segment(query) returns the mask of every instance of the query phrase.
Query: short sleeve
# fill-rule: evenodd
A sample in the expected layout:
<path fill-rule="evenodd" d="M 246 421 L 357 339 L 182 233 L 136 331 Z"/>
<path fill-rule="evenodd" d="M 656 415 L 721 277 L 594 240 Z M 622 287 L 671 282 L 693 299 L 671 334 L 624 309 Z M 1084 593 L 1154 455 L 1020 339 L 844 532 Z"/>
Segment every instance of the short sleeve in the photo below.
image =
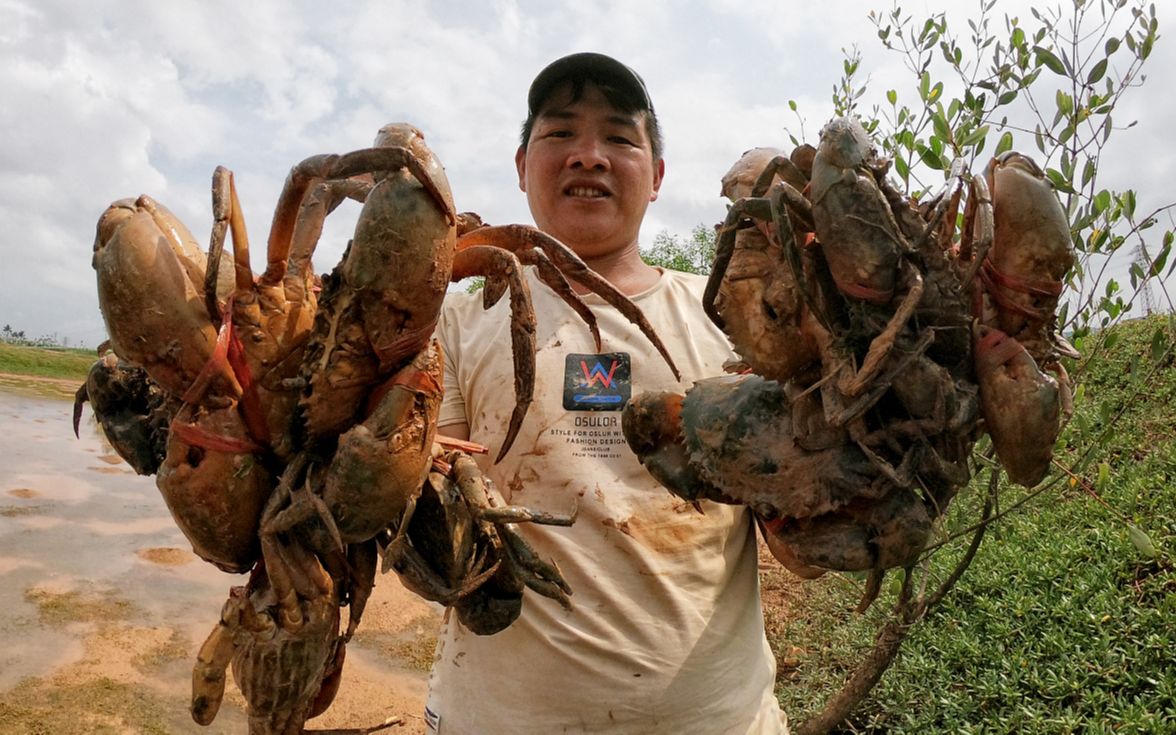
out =
<path fill-rule="evenodd" d="M 456 325 L 460 320 L 453 318 L 453 308 L 449 308 L 450 300 L 442 308 L 434 336 L 441 346 L 444 356 L 444 394 L 438 418 L 438 428 L 461 423 L 469 424 L 464 395 L 458 377 L 458 367 L 461 343 L 460 336 L 456 331 Z"/>

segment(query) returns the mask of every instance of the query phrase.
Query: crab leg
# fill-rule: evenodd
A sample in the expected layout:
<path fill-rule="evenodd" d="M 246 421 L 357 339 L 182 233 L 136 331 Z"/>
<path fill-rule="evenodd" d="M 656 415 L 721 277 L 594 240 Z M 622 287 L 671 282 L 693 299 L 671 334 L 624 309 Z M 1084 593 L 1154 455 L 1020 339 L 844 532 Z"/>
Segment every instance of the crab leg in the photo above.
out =
<path fill-rule="evenodd" d="M 517 257 L 510 251 L 488 246 L 472 246 L 459 251 L 454 258 L 453 276 L 455 280 L 478 274 L 487 275 L 496 279 L 505 279 L 509 286 L 511 301 L 511 331 L 516 401 L 505 437 L 495 461 L 500 461 L 514 442 L 533 397 L 535 374 L 535 316 L 528 284 L 522 276 L 522 268 Z"/>
<path fill-rule="evenodd" d="M 192 692 L 190 711 L 193 718 L 200 725 L 209 725 L 216 717 L 223 698 L 226 680 L 226 672 L 236 648 L 234 640 L 234 627 L 240 616 L 240 607 L 243 597 L 235 592 L 244 588 L 234 588 L 222 609 L 220 619 L 199 650 L 192 674 Z"/>
<path fill-rule="evenodd" d="M 595 347 L 599 352 L 602 346 L 598 324 L 595 316 L 564 275 L 547 255 L 540 250 L 535 249 L 521 251 L 514 253 L 522 265 L 535 265 L 537 277 L 575 311 L 588 326 L 592 334 Z M 484 287 L 484 308 L 488 308 L 499 300 L 507 286 L 505 281 L 488 278 Z"/>
<path fill-rule="evenodd" d="M 499 530 L 506 554 L 507 563 L 515 577 L 522 579 L 527 586 L 549 598 L 558 600 L 565 609 L 571 609 L 570 599 L 571 589 L 554 563 L 541 560 L 530 546 L 509 527 L 495 524 Z M 493 523 L 487 519 L 487 510 L 491 516 L 495 510 L 503 510 L 511 506 L 498 506 L 491 500 L 497 498 L 497 493 L 483 478 L 481 471 L 469 456 L 458 455 L 453 464 L 456 485 L 467 505 L 482 522 Z M 570 525 L 570 520 L 574 520 L 575 512 L 569 518 L 528 512 L 532 517 L 525 520 L 550 516 L 553 524 Z M 515 516 L 522 516 L 518 508 L 513 508 Z"/>
<path fill-rule="evenodd" d="M 972 261 L 961 279 L 962 285 L 968 286 L 985 260 L 992 245 L 994 228 L 993 217 L 993 204 L 985 176 L 973 176 L 971 182 L 972 188 L 964 211 L 964 228 L 962 232 L 959 252 L 961 261 Z"/>
<path fill-rule="evenodd" d="M 900 330 L 904 327 L 916 309 L 924 289 L 922 276 L 909 262 L 904 260 L 902 266 L 909 284 L 908 291 L 883 330 L 871 343 L 860 370 L 846 383 L 840 386 L 847 395 L 856 396 L 870 384 L 880 369 L 885 359 L 890 353 Z"/>
<path fill-rule="evenodd" d="M 302 203 L 309 191 L 323 179 L 343 179 L 376 171 L 391 171 L 406 168 L 422 185 L 452 225 L 457 220 L 447 197 L 419 155 L 410 149 L 398 146 L 361 149 L 345 154 L 323 154 L 310 157 L 295 166 L 288 175 L 276 208 L 268 243 L 268 265 L 259 282 L 270 284 L 280 282 L 285 275 L 292 242 Z"/>
<path fill-rule="evenodd" d="M 305 287 L 311 271 L 311 259 L 322 232 L 325 218 L 339 206 L 343 200 L 349 198 L 362 203 L 372 188 L 371 178 L 354 177 L 346 179 L 322 181 L 315 185 L 303 199 L 293 231 L 286 275 L 284 280 L 288 302 L 302 302 L 306 300 Z"/>
<path fill-rule="evenodd" d="M 677 379 L 681 379 L 680 373 L 662 342 L 645 316 L 635 304 L 605 279 L 595 272 L 569 248 L 558 240 L 535 228 L 523 225 L 503 225 L 482 227 L 462 236 L 458 241 L 458 251 L 477 246 L 488 245 L 516 252 L 529 247 L 538 248 L 547 255 L 559 270 L 605 300 L 641 330 L 663 357 Z"/>

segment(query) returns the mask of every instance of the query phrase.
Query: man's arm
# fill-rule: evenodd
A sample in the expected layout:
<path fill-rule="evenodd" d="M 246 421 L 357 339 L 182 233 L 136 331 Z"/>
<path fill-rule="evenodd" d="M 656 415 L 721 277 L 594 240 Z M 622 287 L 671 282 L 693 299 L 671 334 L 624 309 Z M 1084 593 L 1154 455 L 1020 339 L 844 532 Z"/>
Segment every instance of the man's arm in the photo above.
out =
<path fill-rule="evenodd" d="M 468 423 L 462 422 L 457 423 L 451 423 L 444 426 L 440 426 L 437 430 L 439 434 L 449 437 L 462 440 L 469 440 L 470 430 Z"/>

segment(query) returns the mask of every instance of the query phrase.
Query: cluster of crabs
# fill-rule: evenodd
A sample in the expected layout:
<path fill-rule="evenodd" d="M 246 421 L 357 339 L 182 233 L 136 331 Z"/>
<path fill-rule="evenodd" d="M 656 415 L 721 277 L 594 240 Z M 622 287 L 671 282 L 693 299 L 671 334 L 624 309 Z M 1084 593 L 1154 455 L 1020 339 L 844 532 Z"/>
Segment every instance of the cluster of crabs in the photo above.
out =
<path fill-rule="evenodd" d="M 982 175 L 969 175 L 957 164 L 942 192 L 920 203 L 887 181 L 888 168 L 858 120 L 840 117 L 823 128 L 818 147 L 802 145 L 787 155 L 771 147 L 748 150 L 722 180 L 722 193 L 733 202 L 719 232 L 715 262 L 704 297 L 705 312 L 729 335 L 739 359 L 728 365 L 730 374 L 698 381 L 686 394 L 645 394 L 629 404 L 622 418 L 627 440 L 651 474 L 682 499 L 745 504 L 755 511 L 784 566 L 807 579 L 831 570 L 870 572 L 860 610 L 870 605 L 886 569 L 914 564 L 957 490 L 970 479 L 969 456 L 984 431 L 1011 481 L 1033 487 L 1047 474 L 1056 438 L 1070 411 L 1071 391 L 1060 357 L 1078 355 L 1056 331 L 1056 310 L 1066 274 L 1074 261 L 1068 218 L 1047 178 L 1029 157 L 1011 152 L 993 159 Z"/>
<path fill-rule="evenodd" d="M 193 667 L 192 716 L 203 725 L 216 718 L 229 668 L 247 703 L 251 733 L 301 733 L 305 721 L 327 709 L 339 686 L 346 646 L 358 625 L 381 563 L 420 596 L 454 608 L 463 625 L 480 635 L 497 633 L 518 618 L 525 586 L 568 607 L 571 592 L 554 561 L 541 559 L 511 527 L 518 522 L 569 524 L 573 518 L 549 516 L 506 504 L 469 454 L 486 448 L 441 438 L 435 430 L 442 393 L 444 354 L 431 337 L 449 282 L 483 274 L 487 308 L 509 291 L 517 403 L 498 456 L 507 453 L 531 401 L 534 378 L 534 315 L 522 265 L 534 265 L 541 281 L 568 301 L 600 339 L 591 312 L 568 283 L 573 278 L 619 308 L 669 357 L 639 309 L 558 241 L 524 225 L 485 226 L 475 214 L 457 214 L 443 168 L 411 124 L 382 127 L 372 148 L 308 158 L 291 169 L 275 209 L 263 274 L 251 271 L 248 238 L 231 171 L 219 167 L 213 175 L 213 229 L 207 254 L 177 218 L 149 196 L 115 201 L 99 218 L 93 260 L 110 349 L 93 367 L 75 405 L 75 429 L 86 399 L 115 448 L 139 474 L 152 475 L 177 525 L 200 557 L 229 573 L 248 573 L 247 583 L 233 588 Z M 317 277 L 310 262 L 327 216 L 348 197 L 363 203 L 351 242 L 334 271 Z M 231 233 L 232 258 L 222 258 L 227 233 Z"/>
<path fill-rule="evenodd" d="M 508 452 L 531 401 L 534 379 L 534 322 L 524 264 L 580 314 L 600 342 L 593 315 L 568 282 L 578 281 L 621 310 L 672 361 L 640 310 L 563 245 L 531 227 L 486 227 L 475 214 L 458 214 L 442 166 L 410 124 L 382 127 L 372 148 L 308 158 L 291 169 L 274 212 L 263 274 L 251 270 L 248 239 L 231 172 L 219 167 L 212 178 L 214 225 L 207 254 L 167 208 L 146 196 L 114 202 L 99 219 L 93 259 L 110 349 L 93 367 L 75 406 L 75 426 L 87 399 L 114 447 L 139 474 L 153 475 L 173 518 L 200 557 L 229 573 L 249 573 L 247 584 L 233 587 L 193 669 L 192 715 L 202 725 L 216 718 L 229 667 L 248 704 L 251 733 L 293 733 L 328 707 L 340 683 L 347 642 L 355 632 L 381 564 L 419 595 L 450 607 L 475 634 L 494 634 L 518 618 L 525 587 L 569 607 L 571 592 L 554 561 L 539 558 L 511 525 L 522 522 L 569 524 L 574 520 L 507 505 L 469 454 L 486 449 L 436 434 L 445 356 L 431 337 L 449 282 L 482 274 L 487 308 L 509 291 L 517 402 L 497 457 Z M 626 406 L 622 421 L 631 448 L 659 482 L 684 499 L 746 504 L 757 514 L 789 569 L 809 578 L 830 570 L 870 570 L 873 594 L 885 569 L 913 564 L 956 491 L 968 480 L 971 448 L 984 431 L 1011 480 L 1030 487 L 1043 479 L 1071 397 L 1061 357 L 1077 355 L 1055 331 L 1055 310 L 1073 257 L 1066 214 L 1040 169 L 1026 156 L 1005 153 L 975 177 L 957 169 L 940 195 L 920 203 L 897 190 L 859 122 L 838 118 L 824 128 L 818 148 L 752 149 L 723 178 L 723 194 L 732 200 L 704 298 L 705 313 L 729 335 L 739 357 L 727 375 L 698 381 L 686 394 L 643 394 Z M 362 203 L 354 235 L 339 265 L 317 276 L 310 263 L 326 217 L 348 197 Z M 221 257 L 231 232 L 232 260 Z"/>

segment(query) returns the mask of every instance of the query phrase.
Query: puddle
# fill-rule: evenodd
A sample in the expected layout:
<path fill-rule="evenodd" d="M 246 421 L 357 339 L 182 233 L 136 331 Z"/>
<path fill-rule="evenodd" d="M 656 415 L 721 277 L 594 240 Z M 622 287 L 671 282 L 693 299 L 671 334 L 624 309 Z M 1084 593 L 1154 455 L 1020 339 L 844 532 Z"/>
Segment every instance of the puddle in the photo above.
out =
<path fill-rule="evenodd" d="M 0 436 L 5 437 L 5 461 L 0 464 L 0 712 L 25 712 L 25 720 L 0 726 L 2 731 L 65 732 L 84 722 L 94 726 L 87 731 L 192 733 L 202 735 L 245 731 L 243 700 L 230 682 L 222 711 L 210 729 L 195 725 L 188 714 L 192 662 L 201 643 L 216 624 L 230 587 L 246 583 L 246 575 L 228 575 L 196 557 L 173 521 L 151 477 L 136 476 L 112 451 L 87 409 L 77 439 L 73 435 L 71 402 L 0 390 Z M 438 615 L 390 577 L 380 577 L 360 630 L 382 640 L 382 631 L 394 636 L 404 655 L 356 643 L 335 705 L 310 727 L 358 727 L 403 714 L 410 724 L 396 731 L 401 735 L 424 733 L 421 719 L 426 675 L 403 660 L 421 658 L 432 642 L 414 643 L 413 634 L 402 638 L 405 620 L 431 615 L 420 628 L 433 636 Z"/>

